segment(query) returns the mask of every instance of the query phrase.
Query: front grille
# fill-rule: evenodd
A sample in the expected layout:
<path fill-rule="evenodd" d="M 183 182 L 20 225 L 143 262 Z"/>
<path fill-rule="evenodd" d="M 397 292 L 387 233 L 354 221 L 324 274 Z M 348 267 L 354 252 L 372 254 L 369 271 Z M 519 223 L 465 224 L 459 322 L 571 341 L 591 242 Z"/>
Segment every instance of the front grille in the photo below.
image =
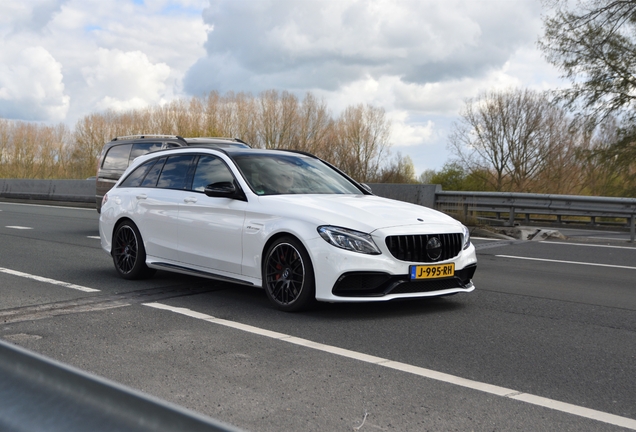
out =
<path fill-rule="evenodd" d="M 406 235 L 394 236 L 390 236 L 386 238 L 386 245 L 393 256 L 397 259 L 402 261 L 426 263 L 448 260 L 454 258 L 461 252 L 462 246 L 462 234 L 456 233 L 451 234 Z M 427 245 L 434 236 L 441 242 L 441 254 L 436 252 L 427 250 Z"/>

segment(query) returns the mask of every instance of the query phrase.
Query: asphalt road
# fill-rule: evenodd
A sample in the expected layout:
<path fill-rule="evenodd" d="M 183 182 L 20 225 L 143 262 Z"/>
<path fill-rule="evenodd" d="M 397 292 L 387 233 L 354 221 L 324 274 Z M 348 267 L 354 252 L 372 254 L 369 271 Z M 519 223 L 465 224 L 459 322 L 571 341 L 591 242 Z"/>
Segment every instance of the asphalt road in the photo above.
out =
<path fill-rule="evenodd" d="M 636 429 L 636 248 L 620 235 L 573 231 L 568 240 L 530 241 L 499 241 L 475 238 L 479 260 L 474 292 L 438 299 L 371 304 L 322 304 L 308 313 L 288 314 L 272 309 L 262 290 L 162 272 L 147 281 L 124 281 L 117 276 L 109 256 L 101 250 L 98 237 L 98 214 L 93 210 L 0 203 L 0 338 L 52 358 L 251 431 L 309 430 L 332 431 L 519 430 L 600 431 Z"/>

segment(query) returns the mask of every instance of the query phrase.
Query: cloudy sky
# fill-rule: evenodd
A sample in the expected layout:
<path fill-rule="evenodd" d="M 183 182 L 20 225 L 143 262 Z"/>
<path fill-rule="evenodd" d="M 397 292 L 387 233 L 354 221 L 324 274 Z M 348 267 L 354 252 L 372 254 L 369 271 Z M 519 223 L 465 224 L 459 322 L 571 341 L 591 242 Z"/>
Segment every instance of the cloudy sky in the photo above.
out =
<path fill-rule="evenodd" d="M 426 169 L 440 169 L 450 158 L 446 137 L 465 100 L 487 90 L 521 87 L 543 90 L 561 85 L 557 72 L 543 60 L 535 45 L 542 30 L 540 0 L 101 0 L 1 0 L 0 5 L 0 118 L 65 124 L 72 128 L 78 119 L 90 113 L 107 109 L 126 110 L 164 103 L 175 98 L 199 95 L 212 90 L 259 93 L 267 89 L 287 90 L 302 97 L 308 90 L 326 101 L 334 116 L 349 105 L 367 103 L 384 108 L 392 123 L 392 149 L 412 158 L 418 175 Z"/>

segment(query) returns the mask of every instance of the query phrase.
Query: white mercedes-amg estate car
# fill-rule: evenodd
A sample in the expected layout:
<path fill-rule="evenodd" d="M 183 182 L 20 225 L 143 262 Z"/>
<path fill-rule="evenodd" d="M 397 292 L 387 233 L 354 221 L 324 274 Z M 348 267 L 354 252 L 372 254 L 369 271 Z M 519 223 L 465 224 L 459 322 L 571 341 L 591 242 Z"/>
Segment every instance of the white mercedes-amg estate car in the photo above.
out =
<path fill-rule="evenodd" d="M 316 300 L 328 302 L 361 302 L 448 295 L 475 290 L 472 280 L 476 267 L 476 254 L 466 227 L 451 217 L 429 208 L 374 196 L 366 186 L 358 183 L 331 165 L 310 154 L 289 151 L 231 148 L 223 149 L 188 147 L 153 152 L 137 158 L 103 199 L 99 224 L 102 247 L 112 256 L 117 272 L 126 279 L 149 277 L 158 269 L 262 287 L 273 304 L 280 309 L 290 311 L 305 309 Z"/>

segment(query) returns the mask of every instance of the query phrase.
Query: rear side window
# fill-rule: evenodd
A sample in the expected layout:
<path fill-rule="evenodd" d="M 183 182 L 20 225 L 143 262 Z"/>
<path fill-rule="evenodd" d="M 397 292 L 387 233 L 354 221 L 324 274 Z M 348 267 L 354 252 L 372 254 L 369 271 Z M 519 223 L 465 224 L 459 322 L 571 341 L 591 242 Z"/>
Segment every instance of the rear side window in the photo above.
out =
<path fill-rule="evenodd" d="M 110 170 L 117 170 L 124 171 L 128 166 L 131 152 L 132 144 L 125 144 L 111 147 L 105 157 L 102 166 L 103 169 Z"/>
<path fill-rule="evenodd" d="M 193 161 L 196 155 L 179 155 L 177 156 L 170 156 L 164 166 L 158 181 L 157 186 L 159 188 L 174 189 L 185 189 L 189 172 Z"/>
<path fill-rule="evenodd" d="M 148 153 L 159 150 L 163 147 L 161 142 L 145 142 L 143 143 L 139 143 L 133 144 L 129 159 L 129 163 L 133 161 L 135 158 Z"/>
<path fill-rule="evenodd" d="M 157 161 L 158 160 L 154 159 L 143 164 L 138 167 L 132 172 L 128 176 L 120 185 L 119 187 L 139 187 L 147 174 Z"/>
<path fill-rule="evenodd" d="M 141 187 L 155 187 L 160 174 L 163 167 L 167 159 L 168 158 L 164 157 L 157 160 L 156 164 L 152 167 L 146 175 L 141 184 Z"/>

